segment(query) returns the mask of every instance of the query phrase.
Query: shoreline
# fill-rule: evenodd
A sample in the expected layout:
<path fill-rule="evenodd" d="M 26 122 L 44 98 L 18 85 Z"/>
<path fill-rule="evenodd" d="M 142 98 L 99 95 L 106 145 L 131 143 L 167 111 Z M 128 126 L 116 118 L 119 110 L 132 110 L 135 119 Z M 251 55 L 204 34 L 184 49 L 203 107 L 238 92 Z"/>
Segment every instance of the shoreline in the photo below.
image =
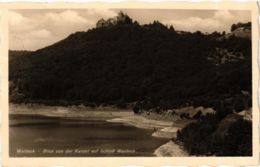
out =
<path fill-rule="evenodd" d="M 48 106 L 40 106 L 40 109 L 36 106 L 18 105 L 11 105 L 9 114 L 34 114 L 48 116 L 83 119 L 100 119 L 104 120 L 108 122 L 115 122 L 124 124 L 132 126 L 143 129 L 153 129 L 154 131 L 152 134 L 153 137 L 160 138 L 164 138 L 169 139 L 169 141 L 155 149 L 153 154 L 157 156 L 187 156 L 188 154 L 182 149 L 180 145 L 170 140 L 176 138 L 177 132 L 180 129 L 186 126 L 190 121 L 186 120 L 182 120 L 174 119 L 168 116 L 154 113 L 148 115 L 144 113 L 139 115 L 134 114 L 132 110 L 112 110 L 112 108 L 102 108 L 94 109 L 82 107 L 72 107 Z"/>
<path fill-rule="evenodd" d="M 172 139 L 176 139 L 177 131 L 181 129 L 187 125 L 188 121 L 185 122 L 181 124 L 178 120 L 172 121 L 160 119 L 155 120 L 150 117 L 147 118 L 145 115 L 132 115 L 134 116 L 123 117 L 106 120 L 109 122 L 116 122 L 126 124 L 137 127 L 137 128 L 150 129 L 154 129 L 152 136 L 158 138 L 164 138 L 169 139 L 169 141 L 155 149 L 153 154 L 156 156 L 161 157 L 186 157 L 190 155 L 183 149 L 181 145 L 173 141 Z"/>

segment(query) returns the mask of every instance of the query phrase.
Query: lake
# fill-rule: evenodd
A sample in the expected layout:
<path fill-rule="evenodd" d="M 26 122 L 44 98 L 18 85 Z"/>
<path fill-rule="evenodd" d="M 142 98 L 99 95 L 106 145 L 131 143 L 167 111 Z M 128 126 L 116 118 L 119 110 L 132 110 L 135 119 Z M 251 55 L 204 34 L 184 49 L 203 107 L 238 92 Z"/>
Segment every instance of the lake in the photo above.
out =
<path fill-rule="evenodd" d="M 97 157 L 111 156 L 115 157 L 120 156 L 154 156 L 153 154 L 154 150 L 168 141 L 168 139 L 165 139 L 152 137 L 153 130 L 145 129 L 141 129 L 123 124 L 122 123 L 108 122 L 103 118 L 87 119 L 89 118 L 69 118 L 53 116 L 47 116 L 36 114 L 9 114 L 9 151 L 11 157 Z"/>

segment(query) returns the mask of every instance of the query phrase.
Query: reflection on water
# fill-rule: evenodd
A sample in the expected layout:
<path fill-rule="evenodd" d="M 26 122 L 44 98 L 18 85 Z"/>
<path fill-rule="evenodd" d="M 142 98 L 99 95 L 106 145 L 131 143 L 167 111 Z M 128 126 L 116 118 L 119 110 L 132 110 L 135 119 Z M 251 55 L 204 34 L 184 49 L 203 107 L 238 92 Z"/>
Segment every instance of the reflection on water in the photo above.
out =
<path fill-rule="evenodd" d="M 139 129 L 131 126 L 127 126 L 120 123 L 107 122 L 102 119 L 88 120 L 51 117 L 36 115 L 20 115 L 10 114 L 10 128 L 9 132 L 10 142 L 10 156 L 13 157 L 34 157 L 41 156 L 48 157 L 75 156 L 79 157 L 88 156 L 153 156 L 154 149 L 167 142 L 167 140 L 155 138 L 151 136 L 152 130 Z"/>

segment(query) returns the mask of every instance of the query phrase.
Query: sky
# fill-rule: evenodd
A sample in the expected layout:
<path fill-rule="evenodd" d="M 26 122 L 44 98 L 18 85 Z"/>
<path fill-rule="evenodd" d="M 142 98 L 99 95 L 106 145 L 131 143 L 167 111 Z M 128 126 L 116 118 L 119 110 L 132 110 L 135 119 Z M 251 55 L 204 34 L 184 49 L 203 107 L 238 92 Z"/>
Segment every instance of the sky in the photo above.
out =
<path fill-rule="evenodd" d="M 79 31 L 86 31 L 90 28 L 95 27 L 97 21 L 102 18 L 106 19 L 108 18 L 115 17 L 120 10 L 129 15 L 133 20 L 137 20 L 141 24 L 147 24 L 156 20 L 168 25 L 172 25 L 177 30 L 188 31 L 192 32 L 196 31 L 207 32 L 219 31 L 220 32 L 224 31 L 229 32 L 232 24 L 240 22 L 247 22 L 251 21 L 250 11 L 226 10 L 198 10 L 164 9 L 47 9 L 49 10 L 43 9 L 24 9 L 22 10 L 13 10 L 9 11 L 9 48 L 12 50 L 36 50 L 48 46 L 65 38 L 72 33 Z"/>

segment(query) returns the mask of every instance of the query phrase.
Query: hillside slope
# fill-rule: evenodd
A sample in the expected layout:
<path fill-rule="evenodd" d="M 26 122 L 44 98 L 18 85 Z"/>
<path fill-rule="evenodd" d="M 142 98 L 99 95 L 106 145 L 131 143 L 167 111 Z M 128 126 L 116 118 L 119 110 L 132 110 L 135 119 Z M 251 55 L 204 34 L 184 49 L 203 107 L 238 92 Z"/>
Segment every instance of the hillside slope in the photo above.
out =
<path fill-rule="evenodd" d="M 177 106 L 189 102 L 199 105 L 206 106 L 218 106 L 217 100 L 223 99 L 231 97 L 235 95 L 241 94 L 241 90 L 251 92 L 251 82 L 252 78 L 251 69 L 251 40 L 247 38 L 232 37 L 218 41 L 217 39 L 222 35 L 217 33 L 205 35 L 200 32 L 190 33 L 191 32 L 177 33 L 171 26 L 170 28 L 157 21 L 147 25 L 140 25 L 130 19 L 125 19 L 105 26 L 99 26 L 85 32 L 77 32 L 58 42 L 52 45 L 47 47 L 14 59 L 10 59 L 9 71 L 10 89 L 10 101 L 15 103 L 28 102 L 44 102 L 49 101 L 56 105 L 60 105 L 83 104 L 87 105 L 96 104 L 123 104 L 136 101 L 141 100 L 147 97 L 151 98 L 152 104 L 157 105 L 162 101 L 171 106 Z M 219 50 L 221 49 L 243 57 L 243 59 L 238 58 L 234 60 L 216 64 L 216 60 L 220 55 Z"/>

